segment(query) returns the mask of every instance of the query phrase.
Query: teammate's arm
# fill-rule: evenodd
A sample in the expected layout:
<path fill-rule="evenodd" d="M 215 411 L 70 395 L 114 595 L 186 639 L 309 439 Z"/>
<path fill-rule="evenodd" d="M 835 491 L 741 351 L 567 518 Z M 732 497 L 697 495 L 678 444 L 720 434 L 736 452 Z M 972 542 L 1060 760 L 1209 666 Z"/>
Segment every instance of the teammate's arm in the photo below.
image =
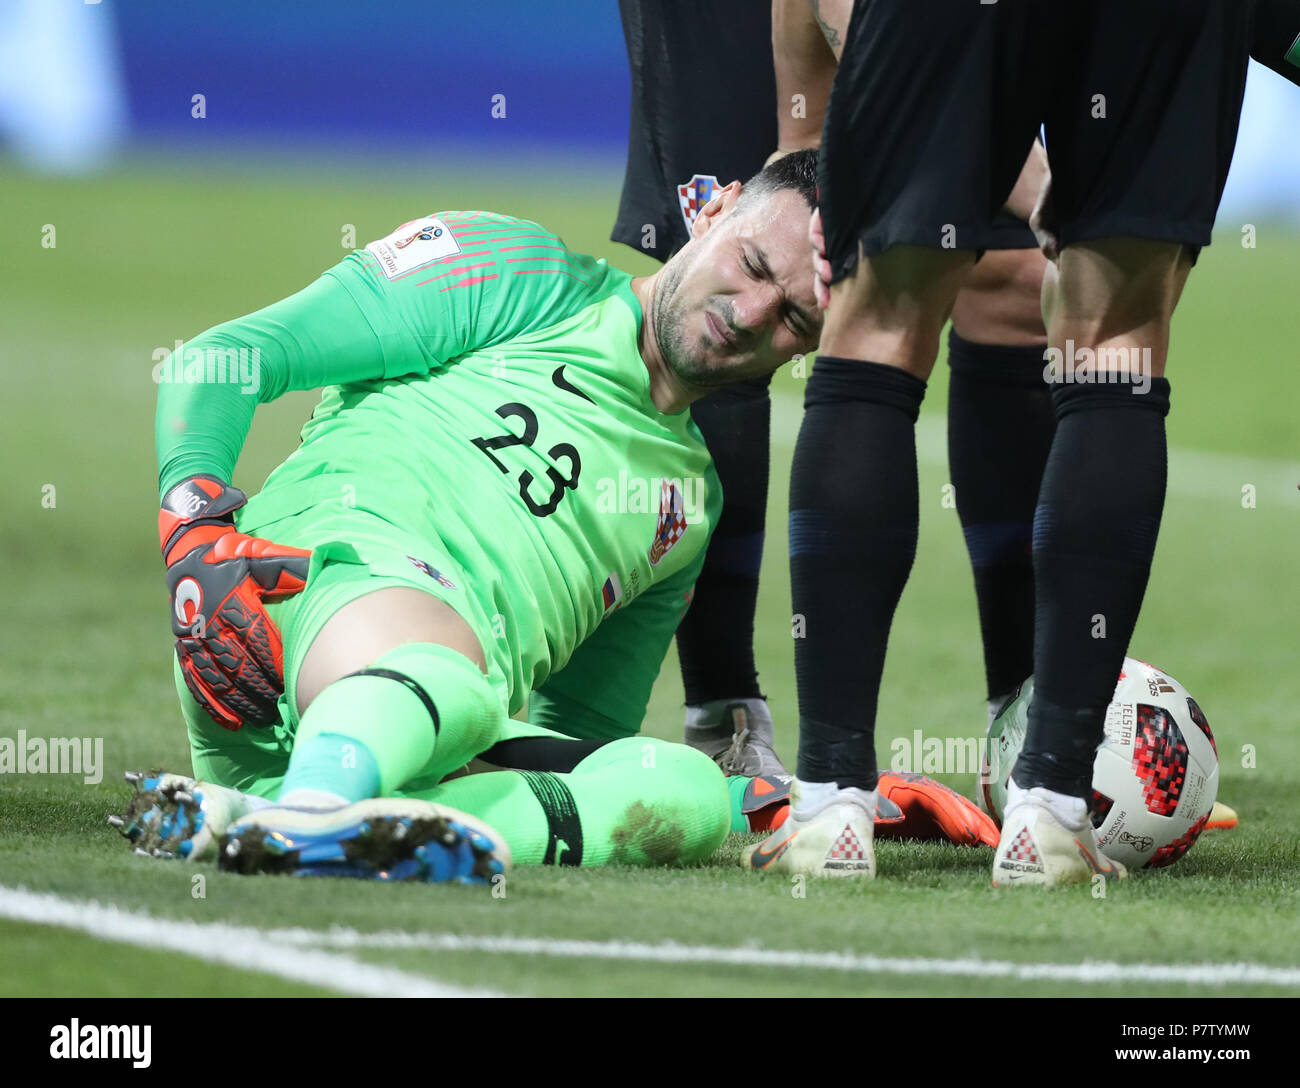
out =
<path fill-rule="evenodd" d="M 839 54 L 835 43 L 842 43 L 852 0 L 772 0 L 772 38 L 778 109 L 778 155 L 805 148 L 816 148 L 820 143 L 822 124 Z"/>
<path fill-rule="evenodd" d="M 566 735 L 587 739 L 615 739 L 639 733 L 650 695 L 676 628 L 684 616 L 705 557 L 703 551 L 695 562 L 652 588 L 604 620 L 594 633 L 575 651 L 567 664 L 529 697 L 529 721 Z"/>

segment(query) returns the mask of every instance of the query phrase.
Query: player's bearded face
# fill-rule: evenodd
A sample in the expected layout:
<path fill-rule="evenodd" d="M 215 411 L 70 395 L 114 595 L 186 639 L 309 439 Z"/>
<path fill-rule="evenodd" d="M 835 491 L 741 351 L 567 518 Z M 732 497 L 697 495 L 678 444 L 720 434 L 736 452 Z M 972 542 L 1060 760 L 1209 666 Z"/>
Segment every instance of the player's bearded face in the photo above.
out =
<path fill-rule="evenodd" d="M 803 199 L 794 191 L 781 191 L 733 208 L 670 260 L 663 270 L 654 306 L 654 331 L 665 364 L 682 381 L 698 386 L 719 386 L 769 374 L 796 354 L 815 350 L 822 321 L 813 293 L 813 268 L 807 234 L 809 211 Z"/>

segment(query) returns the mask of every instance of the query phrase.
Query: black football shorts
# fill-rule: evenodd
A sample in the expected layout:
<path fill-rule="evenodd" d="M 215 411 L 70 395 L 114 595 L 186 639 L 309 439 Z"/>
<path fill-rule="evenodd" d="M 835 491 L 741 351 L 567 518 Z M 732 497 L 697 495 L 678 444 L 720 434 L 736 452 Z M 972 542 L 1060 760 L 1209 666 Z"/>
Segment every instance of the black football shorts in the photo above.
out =
<path fill-rule="evenodd" d="M 827 111 L 819 172 L 820 198 L 828 250 L 836 281 L 852 271 L 861 252 L 870 257 L 899 244 L 972 250 L 999 248 L 996 221 L 1037 134 L 1044 131 L 1062 245 L 1123 234 L 1201 247 L 1208 243 L 1235 142 L 1253 26 L 1253 0 L 857 0 Z"/>

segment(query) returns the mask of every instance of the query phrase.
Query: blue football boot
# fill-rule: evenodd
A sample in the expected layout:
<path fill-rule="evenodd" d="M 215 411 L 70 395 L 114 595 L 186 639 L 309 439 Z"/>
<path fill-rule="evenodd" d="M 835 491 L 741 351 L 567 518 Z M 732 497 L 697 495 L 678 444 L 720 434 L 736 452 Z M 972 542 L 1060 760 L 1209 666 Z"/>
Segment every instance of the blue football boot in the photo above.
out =
<path fill-rule="evenodd" d="M 483 885 L 511 868 L 510 849 L 499 833 L 471 815 L 436 803 L 404 798 L 371 798 L 326 811 L 273 806 L 254 811 L 231 824 L 222 840 L 217 862 L 222 870 L 244 874 L 269 873 L 305 876 L 339 876 L 383 881 L 452 882 Z"/>

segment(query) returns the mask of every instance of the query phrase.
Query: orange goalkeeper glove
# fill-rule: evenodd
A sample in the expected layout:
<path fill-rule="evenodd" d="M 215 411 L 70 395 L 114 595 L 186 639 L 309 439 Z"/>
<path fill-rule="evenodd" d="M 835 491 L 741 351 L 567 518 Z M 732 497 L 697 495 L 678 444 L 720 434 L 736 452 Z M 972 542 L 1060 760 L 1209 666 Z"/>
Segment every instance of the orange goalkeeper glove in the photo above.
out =
<path fill-rule="evenodd" d="M 876 824 L 876 838 L 923 840 L 944 840 L 960 845 L 986 845 L 993 848 L 998 846 L 1000 835 L 995 823 L 971 801 L 941 783 L 922 775 L 904 772 L 881 772 L 878 777 L 877 792 L 895 803 L 904 812 L 902 823 Z"/>
<path fill-rule="evenodd" d="M 280 601 L 305 587 L 311 551 L 277 545 L 236 531 L 231 515 L 248 501 L 244 493 L 208 475 L 197 475 L 174 486 L 164 498 L 159 518 L 159 531 L 171 604 L 176 650 L 186 684 L 196 700 L 217 723 L 233 731 L 246 724 L 264 726 L 279 722 L 277 702 L 284 689 L 281 634 L 265 611 L 263 601 Z"/>

